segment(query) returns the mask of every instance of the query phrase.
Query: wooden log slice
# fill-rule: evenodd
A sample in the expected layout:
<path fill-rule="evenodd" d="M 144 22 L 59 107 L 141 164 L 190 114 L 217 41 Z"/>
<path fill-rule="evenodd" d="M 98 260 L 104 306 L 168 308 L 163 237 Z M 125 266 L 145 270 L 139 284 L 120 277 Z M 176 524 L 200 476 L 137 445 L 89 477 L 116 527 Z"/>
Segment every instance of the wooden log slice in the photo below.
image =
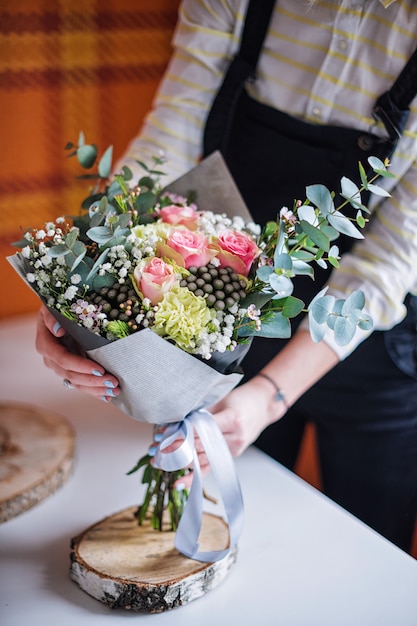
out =
<path fill-rule="evenodd" d="M 141 613 L 158 613 L 187 604 L 217 586 L 225 578 L 236 559 L 237 552 L 236 548 L 220 561 L 213 563 L 204 563 L 187 558 L 177 551 L 174 546 L 175 532 L 154 530 L 147 521 L 140 527 L 134 515 L 136 507 L 132 507 L 109 516 L 89 528 L 72 540 L 71 565 L 70 576 L 86 593 L 112 608 L 122 608 Z M 227 524 L 217 516 L 205 513 L 200 538 L 200 549 L 204 551 L 226 549 L 230 543 Z"/>
<path fill-rule="evenodd" d="M 62 486 L 70 474 L 73 466 L 75 446 L 75 437 L 71 426 L 62 416 L 33 407 L 29 405 L 0 403 L 0 523 L 5 522 L 29 509 L 49 496 Z"/>

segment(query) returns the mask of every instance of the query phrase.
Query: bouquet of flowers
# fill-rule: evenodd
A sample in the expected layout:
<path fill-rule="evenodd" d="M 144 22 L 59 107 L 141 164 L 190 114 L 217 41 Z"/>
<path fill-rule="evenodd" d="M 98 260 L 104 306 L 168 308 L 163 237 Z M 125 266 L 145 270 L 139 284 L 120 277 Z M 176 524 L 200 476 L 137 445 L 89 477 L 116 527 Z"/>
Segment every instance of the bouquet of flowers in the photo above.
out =
<path fill-rule="evenodd" d="M 107 149 L 99 160 L 96 146 L 86 143 L 81 132 L 77 145 L 67 144 L 67 150 L 87 170 L 97 165 L 97 172 L 83 176 L 96 183 L 77 216 L 58 218 L 41 229 L 28 230 L 16 245 L 22 249 L 8 260 L 88 355 L 120 379 L 121 394 L 111 401 L 133 418 L 164 426 L 163 437 L 152 465 L 148 456 L 140 460 L 134 470 L 145 467 L 143 480 L 150 486 L 137 518 L 142 521 L 150 503 L 154 503 L 153 524 L 161 528 L 166 491 L 173 529 L 178 527 L 176 546 L 189 557 L 211 561 L 224 557 L 224 552 L 199 554 L 197 541 L 201 519 L 200 500 L 202 488 L 193 441 L 193 426 L 197 430 L 221 489 L 229 521 L 231 547 L 236 543 L 241 527 L 242 500 L 228 449 L 206 409 L 227 394 L 242 378 L 240 363 L 252 337 L 289 338 L 292 318 L 307 310 L 313 341 L 321 340 L 327 327 L 333 330 L 338 344 L 349 343 L 357 328 L 368 329 L 373 323 L 364 310 L 364 293 L 356 291 L 345 300 L 337 300 L 321 291 L 308 306 L 293 295 L 293 278 L 300 274 L 314 277 L 314 264 L 338 266 L 339 251 L 334 242 L 341 232 L 355 238 L 363 238 L 360 229 L 366 221 L 360 195 L 364 188 L 383 195 L 384 191 L 366 177 L 361 165 L 362 188 L 346 178 L 342 179 L 341 206 L 335 207 L 333 193 L 320 184 L 306 188 L 306 200 L 277 211 L 277 219 L 261 227 L 252 221 L 219 154 L 215 154 L 166 189 L 161 185 L 163 158 L 154 156 L 152 167 L 140 162 L 145 174 L 133 185 L 131 171 L 126 167 L 112 177 L 112 148 Z M 192 464 L 195 473 L 190 494 L 177 494 L 172 487 L 173 481 Z M 373 157 L 368 160 L 377 176 L 390 176 L 386 164 Z M 349 204 L 358 210 L 354 221 L 343 214 L 342 208 Z M 172 454 L 163 451 L 180 436 L 184 443 Z M 224 204 L 232 191 L 232 208 Z"/>

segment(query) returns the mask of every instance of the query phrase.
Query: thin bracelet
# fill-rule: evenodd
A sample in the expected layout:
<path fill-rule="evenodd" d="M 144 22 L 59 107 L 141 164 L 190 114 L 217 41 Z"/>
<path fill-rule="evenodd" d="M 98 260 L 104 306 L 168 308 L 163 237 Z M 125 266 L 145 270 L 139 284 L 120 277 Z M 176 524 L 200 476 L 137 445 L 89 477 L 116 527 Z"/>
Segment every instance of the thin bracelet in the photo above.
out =
<path fill-rule="evenodd" d="M 278 402 L 279 401 L 284 403 L 286 410 L 288 410 L 289 406 L 286 400 L 284 392 L 278 386 L 272 378 L 266 374 L 262 372 L 260 372 L 256 375 L 262 377 L 269 381 L 273 386 L 276 392 L 276 395 L 274 396 L 274 400 Z"/>

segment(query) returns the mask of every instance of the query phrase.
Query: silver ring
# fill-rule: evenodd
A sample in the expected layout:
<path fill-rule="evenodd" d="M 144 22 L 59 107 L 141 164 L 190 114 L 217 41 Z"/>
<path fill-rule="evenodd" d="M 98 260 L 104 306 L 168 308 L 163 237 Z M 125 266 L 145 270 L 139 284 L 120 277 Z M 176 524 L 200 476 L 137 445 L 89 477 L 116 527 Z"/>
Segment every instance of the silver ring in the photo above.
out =
<path fill-rule="evenodd" d="M 73 388 L 73 386 L 69 379 L 65 378 L 62 382 L 64 387 L 69 390 Z"/>

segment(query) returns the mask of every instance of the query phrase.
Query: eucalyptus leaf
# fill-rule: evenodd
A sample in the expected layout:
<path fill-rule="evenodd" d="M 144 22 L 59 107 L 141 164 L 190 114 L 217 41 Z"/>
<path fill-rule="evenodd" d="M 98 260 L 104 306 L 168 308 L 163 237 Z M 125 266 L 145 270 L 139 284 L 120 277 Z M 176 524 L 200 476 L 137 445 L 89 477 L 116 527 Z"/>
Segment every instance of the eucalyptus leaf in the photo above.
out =
<path fill-rule="evenodd" d="M 94 164 L 97 156 L 97 147 L 94 145 L 83 145 L 77 148 L 77 157 L 79 162 L 83 167 L 87 169 L 91 168 Z"/>
<path fill-rule="evenodd" d="M 304 220 L 300 221 L 300 225 L 303 231 L 316 245 L 324 250 L 328 250 L 330 246 L 330 241 L 328 236 L 323 232 L 314 226 Z"/>
<path fill-rule="evenodd" d="M 337 317 L 334 326 L 334 337 L 335 341 L 338 345 L 343 346 L 347 345 L 353 338 L 355 334 L 356 330 L 356 323 L 347 317 Z"/>
<path fill-rule="evenodd" d="M 314 278 L 314 271 L 312 267 L 307 263 L 303 261 L 299 260 L 293 260 L 293 271 L 295 275 L 305 275 Z"/>
<path fill-rule="evenodd" d="M 279 275 L 272 273 L 269 278 L 269 281 L 272 289 L 281 297 L 286 297 L 292 294 L 294 288 L 293 283 L 288 277 L 283 275 Z"/>
<path fill-rule="evenodd" d="M 317 323 L 309 311 L 308 315 L 309 329 L 310 335 L 314 343 L 319 343 L 323 338 L 325 334 L 326 330 L 326 325 Z"/>
<path fill-rule="evenodd" d="M 257 268 L 256 274 L 259 279 L 265 283 L 269 283 L 269 278 L 270 276 L 273 272 L 273 268 L 269 265 L 265 265 Z"/>
<path fill-rule="evenodd" d="M 355 208 L 359 208 L 361 205 L 361 196 L 360 191 L 356 184 L 347 177 L 342 177 L 341 181 L 342 197 L 348 200 L 351 205 Z"/>
<path fill-rule="evenodd" d="M 337 212 L 332 215 L 328 215 L 328 219 L 331 225 L 335 227 L 339 232 L 349 236 L 356 239 L 362 239 L 365 237 L 350 220 L 340 212 Z"/>
<path fill-rule="evenodd" d="M 280 269 L 288 271 L 292 271 L 292 261 L 290 255 L 286 253 L 281 253 L 277 254 L 275 250 L 274 259 L 274 269 Z"/>
<path fill-rule="evenodd" d="M 371 330 L 373 327 L 373 321 L 370 315 L 363 312 L 362 311 L 361 316 L 361 317 L 358 323 L 358 327 L 363 330 L 366 331 Z"/>
<path fill-rule="evenodd" d="M 78 266 L 81 262 L 85 256 L 86 252 L 86 248 L 84 251 L 77 256 L 72 265 L 70 269 L 71 272 L 75 272 L 74 271 Z"/>
<path fill-rule="evenodd" d="M 81 147 L 85 145 L 85 137 L 83 131 L 81 131 L 79 132 L 78 141 L 78 147 Z"/>
<path fill-rule="evenodd" d="M 135 206 L 139 213 L 145 213 L 151 209 L 152 209 L 155 203 L 155 195 L 151 191 L 147 191 L 140 194 L 137 198 L 135 202 Z"/>
<path fill-rule="evenodd" d="M 330 192 L 327 187 L 321 184 L 315 184 L 306 187 L 306 196 L 321 212 L 325 216 L 334 211 L 334 204 L 332 196 Z"/>
<path fill-rule="evenodd" d="M 133 179 L 133 174 L 131 170 L 128 166 L 124 165 L 122 168 L 122 174 L 125 181 L 127 182 Z"/>
<path fill-rule="evenodd" d="M 72 248 L 74 245 L 76 241 L 79 234 L 78 229 L 75 228 L 70 230 L 70 232 L 66 235 L 65 240 L 65 244 L 68 248 Z"/>
<path fill-rule="evenodd" d="M 384 189 L 378 185 L 372 184 L 370 183 L 368 187 L 371 192 L 376 195 L 383 197 L 389 197 L 392 195 Z"/>
<path fill-rule="evenodd" d="M 322 324 L 326 322 L 329 315 L 332 312 L 335 300 L 335 297 L 331 295 L 326 295 L 314 300 L 312 304 L 310 310 L 312 316 L 317 323 Z"/>
<path fill-rule="evenodd" d="M 113 150 L 113 146 L 109 146 L 106 150 L 102 156 L 98 164 L 98 172 L 100 177 L 105 179 L 109 177 L 111 172 L 112 166 Z"/>
<path fill-rule="evenodd" d="M 365 190 L 369 189 L 368 188 L 368 182 L 366 172 L 361 162 L 359 161 L 358 163 L 360 176 L 362 185 Z"/>
<path fill-rule="evenodd" d="M 244 298 L 240 301 L 239 306 L 246 309 L 249 305 L 253 304 L 256 308 L 261 309 L 266 303 L 270 301 L 275 293 L 271 291 L 262 290 L 262 291 L 250 293 Z"/>
<path fill-rule="evenodd" d="M 101 245 L 107 242 L 113 235 L 113 230 L 107 226 L 98 226 L 89 229 L 86 234 L 93 241 Z"/>
<path fill-rule="evenodd" d="M 357 310 L 362 310 L 365 304 L 365 297 L 363 291 L 359 290 L 356 290 L 350 294 L 345 300 L 342 307 L 341 313 L 344 315 L 349 315 L 352 311 Z"/>
<path fill-rule="evenodd" d="M 115 277 L 113 275 L 106 273 L 102 275 L 94 274 L 92 282 L 92 287 L 95 291 L 99 291 L 102 287 L 111 287 L 117 282 Z"/>
<path fill-rule="evenodd" d="M 95 262 L 89 273 L 86 280 L 90 280 L 97 272 L 101 265 L 105 262 L 107 258 L 109 253 L 109 249 L 107 247 L 105 250 L 101 252 L 101 253 Z"/>
<path fill-rule="evenodd" d="M 53 258 L 58 258 L 67 255 L 70 251 L 66 244 L 59 244 L 57 245 L 51 246 L 48 250 L 48 255 L 52 257 Z"/>
<path fill-rule="evenodd" d="M 315 210 L 313 206 L 309 205 L 302 205 L 297 209 L 297 213 L 300 220 L 304 220 L 316 227 L 318 223 L 318 218 Z"/>

